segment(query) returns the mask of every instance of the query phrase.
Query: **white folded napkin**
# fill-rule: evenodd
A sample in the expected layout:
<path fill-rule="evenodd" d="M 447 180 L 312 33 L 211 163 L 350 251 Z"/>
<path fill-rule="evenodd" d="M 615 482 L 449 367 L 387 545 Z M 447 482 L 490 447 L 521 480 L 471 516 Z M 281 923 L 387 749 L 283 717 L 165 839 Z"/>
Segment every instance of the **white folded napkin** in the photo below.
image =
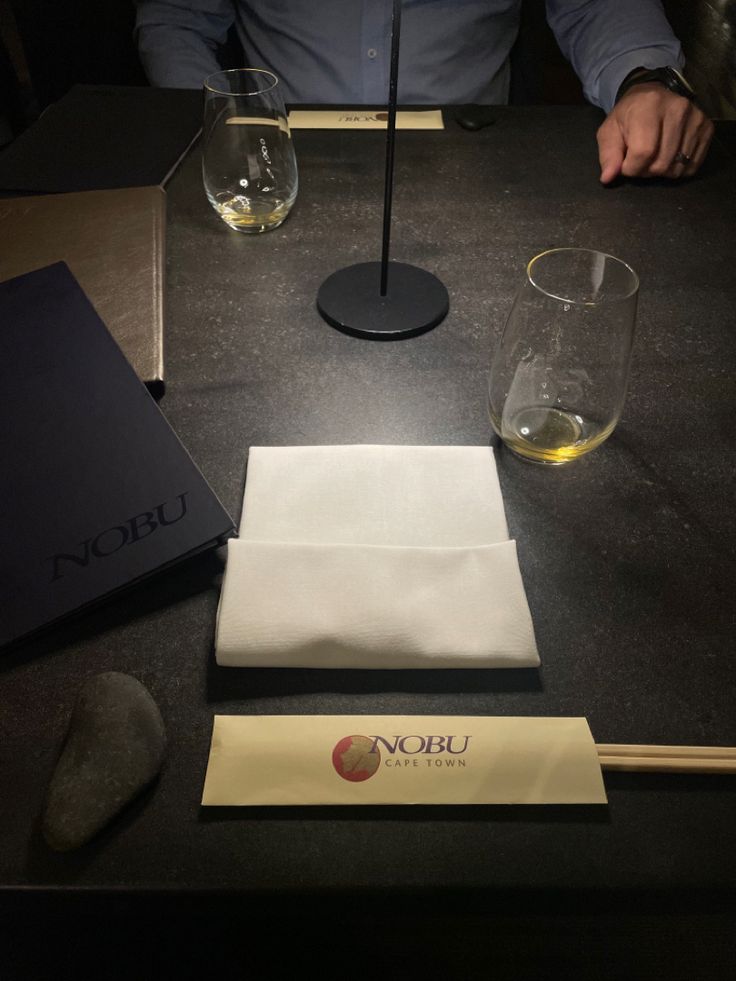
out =
<path fill-rule="evenodd" d="M 384 668 L 534 667 L 540 663 L 514 545 L 509 539 L 493 454 L 490 447 L 307 446 L 278 448 L 251 447 L 239 539 L 230 541 L 218 617 L 216 652 L 218 664 L 234 666 Z"/>

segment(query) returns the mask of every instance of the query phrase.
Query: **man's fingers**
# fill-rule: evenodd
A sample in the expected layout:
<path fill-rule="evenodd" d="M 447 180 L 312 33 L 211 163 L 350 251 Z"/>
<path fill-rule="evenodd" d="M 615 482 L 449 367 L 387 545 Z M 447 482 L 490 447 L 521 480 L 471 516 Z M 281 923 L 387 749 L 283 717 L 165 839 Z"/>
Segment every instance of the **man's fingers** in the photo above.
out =
<path fill-rule="evenodd" d="M 701 166 L 707 153 L 713 134 L 714 128 L 712 122 L 696 109 L 695 112 L 694 121 L 689 124 L 682 138 L 681 144 L 672 163 L 663 176 L 675 179 L 693 176 Z M 687 159 L 678 159 L 678 154 L 683 156 Z"/>
<path fill-rule="evenodd" d="M 713 133 L 713 125 L 692 102 L 656 83 L 634 85 L 616 105 L 598 131 L 599 156 L 601 167 L 601 182 L 608 183 L 620 174 L 629 177 L 666 177 L 675 179 L 695 174 L 705 158 Z"/>
<path fill-rule="evenodd" d="M 691 158 L 690 163 L 685 166 L 683 176 L 691 177 L 695 174 L 702 164 L 707 154 L 714 132 L 714 126 L 710 119 L 704 116 L 698 128 L 696 145 L 692 153 L 688 154 Z"/>
<path fill-rule="evenodd" d="M 600 181 L 605 184 L 609 183 L 619 175 L 625 152 L 625 144 L 623 136 L 617 123 L 613 117 L 609 116 L 600 127 L 597 133 L 597 138 L 599 150 L 599 161 L 601 169 Z"/>
<path fill-rule="evenodd" d="M 631 117 L 625 134 L 626 144 L 626 151 L 622 166 L 622 172 L 625 176 L 634 177 L 640 177 L 651 176 L 651 166 L 658 156 L 661 138 L 662 123 L 660 119 L 655 116 L 645 116 L 637 114 Z"/>
<path fill-rule="evenodd" d="M 678 152 L 691 156 L 689 149 L 695 144 L 697 124 L 694 108 L 690 102 L 683 98 L 677 98 L 671 105 L 663 119 L 658 154 L 649 164 L 649 175 L 654 176 L 671 176 L 670 171 L 678 166 L 684 171 L 684 162 L 676 160 Z"/>

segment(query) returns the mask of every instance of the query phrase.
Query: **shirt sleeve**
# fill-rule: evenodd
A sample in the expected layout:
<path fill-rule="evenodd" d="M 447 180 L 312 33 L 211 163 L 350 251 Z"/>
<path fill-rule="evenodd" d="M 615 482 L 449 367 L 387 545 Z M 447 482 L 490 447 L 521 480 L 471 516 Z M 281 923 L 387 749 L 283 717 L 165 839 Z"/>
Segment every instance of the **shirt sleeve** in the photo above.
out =
<path fill-rule="evenodd" d="M 204 78 L 220 69 L 216 55 L 217 47 L 225 43 L 228 31 L 235 18 L 233 0 L 195 0 L 191 3 L 184 0 L 137 0 L 135 32 L 140 57 L 150 83 L 155 86 L 181 88 L 201 88 Z"/>
<path fill-rule="evenodd" d="M 585 95 L 588 100 L 608 112 L 612 109 L 621 82 L 636 67 L 655 68 L 671 65 L 683 67 L 684 59 L 680 44 L 666 18 L 660 0 L 546 0 L 547 18 L 562 51 L 582 81 Z"/>

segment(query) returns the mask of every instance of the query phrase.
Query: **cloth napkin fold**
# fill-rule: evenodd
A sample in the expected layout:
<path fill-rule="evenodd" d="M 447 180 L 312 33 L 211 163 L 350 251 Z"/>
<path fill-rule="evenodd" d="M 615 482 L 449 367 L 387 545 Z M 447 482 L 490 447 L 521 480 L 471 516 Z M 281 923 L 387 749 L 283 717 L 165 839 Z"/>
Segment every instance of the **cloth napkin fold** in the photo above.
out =
<path fill-rule="evenodd" d="M 534 667 L 540 664 L 514 544 L 509 539 L 493 452 L 490 447 L 305 446 L 276 448 L 254 447 L 250 450 L 239 540 L 230 541 L 218 616 L 216 651 L 218 664 L 234 666 L 380 668 Z"/>

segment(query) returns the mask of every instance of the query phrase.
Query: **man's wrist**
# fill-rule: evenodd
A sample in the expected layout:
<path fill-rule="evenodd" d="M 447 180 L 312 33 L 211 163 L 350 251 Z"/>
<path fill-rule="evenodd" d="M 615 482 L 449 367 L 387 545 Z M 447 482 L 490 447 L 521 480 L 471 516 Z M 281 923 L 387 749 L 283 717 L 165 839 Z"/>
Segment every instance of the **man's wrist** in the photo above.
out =
<path fill-rule="evenodd" d="M 615 102 L 619 102 L 623 95 L 636 85 L 652 83 L 660 84 L 674 93 L 694 102 L 696 97 L 695 91 L 679 70 L 672 66 L 659 67 L 661 68 L 652 69 L 637 67 L 625 77 L 618 90 Z"/>

